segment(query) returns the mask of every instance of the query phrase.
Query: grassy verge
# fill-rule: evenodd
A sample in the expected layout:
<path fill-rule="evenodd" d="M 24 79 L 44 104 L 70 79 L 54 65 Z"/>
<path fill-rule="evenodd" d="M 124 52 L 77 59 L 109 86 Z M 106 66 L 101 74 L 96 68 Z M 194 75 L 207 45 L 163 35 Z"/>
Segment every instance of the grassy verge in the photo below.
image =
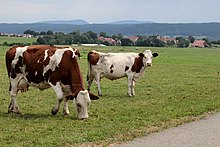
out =
<path fill-rule="evenodd" d="M 54 146 L 89 145 L 99 144 L 104 145 L 108 145 L 116 142 L 128 140 L 170 127 L 178 125 L 198 119 L 204 116 L 210 112 L 217 111 L 220 107 L 220 74 L 220 61 L 219 63 L 220 51 L 219 47 L 215 49 L 187 48 L 183 49 L 173 48 L 153 48 L 152 50 L 160 54 L 153 62 L 153 66 L 146 71 L 144 76 L 136 85 L 135 89 L 136 93 L 136 97 L 129 97 L 126 95 L 127 91 L 127 78 L 114 81 L 103 79 L 101 83 L 103 94 L 99 101 L 92 101 L 89 111 L 90 118 L 86 120 L 77 120 L 75 108 L 70 104 L 71 116 L 63 116 L 61 111 L 55 116 L 50 115 L 50 111 L 56 102 L 55 93 L 50 89 L 42 92 L 32 88 L 26 93 L 19 94 L 18 101 L 21 110 L 23 114 L 18 116 L 11 114 L 6 114 L 10 98 L 8 92 L 8 80 L 6 72 L 4 55 L 6 51 L 6 47 L 0 47 L 0 71 L 1 75 L 0 82 L 1 87 L 0 92 L 0 120 L 1 124 L 0 129 L 0 141 L 2 146 L 27 146 L 31 145 L 36 146 Z M 139 52 L 143 51 L 147 48 L 123 47 L 77 47 L 83 56 L 79 62 L 85 80 L 87 69 L 86 53 L 94 49 L 101 51 L 124 52 L 131 52 L 129 51 Z M 92 92 L 97 94 L 96 86 L 92 85 Z"/>
<path fill-rule="evenodd" d="M 0 36 L 0 44 L 4 44 L 2 43 L 7 42 L 8 44 L 13 43 L 28 43 L 33 44 L 31 43 L 36 42 L 36 38 L 31 38 L 17 37 L 12 37 Z"/>

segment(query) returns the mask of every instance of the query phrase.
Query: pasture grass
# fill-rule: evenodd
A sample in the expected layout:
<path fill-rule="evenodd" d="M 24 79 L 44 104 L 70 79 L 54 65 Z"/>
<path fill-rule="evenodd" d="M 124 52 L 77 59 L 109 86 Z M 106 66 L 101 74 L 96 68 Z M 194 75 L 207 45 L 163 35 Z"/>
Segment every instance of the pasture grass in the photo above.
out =
<path fill-rule="evenodd" d="M 37 39 L 36 38 L 32 38 L 18 37 L 14 37 L 0 36 L 0 44 L 4 44 L 2 43 L 7 42 L 8 44 L 13 43 L 28 43 L 33 44 L 31 43 L 36 42 Z"/>
<path fill-rule="evenodd" d="M 153 66 L 146 71 L 144 77 L 135 85 L 136 97 L 127 97 L 127 79 L 125 78 L 113 81 L 102 79 L 101 84 L 103 95 L 99 100 L 91 102 L 89 109 L 89 119 L 85 120 L 78 120 L 76 110 L 69 101 L 70 116 L 63 116 L 62 109 L 55 117 L 49 113 L 56 103 L 56 98 L 52 89 L 41 91 L 31 88 L 27 93 L 19 93 L 18 98 L 18 103 L 23 114 L 22 115 L 6 114 L 10 100 L 8 89 L 9 83 L 5 66 L 5 57 L 6 47 L 0 47 L 0 71 L 1 75 L 0 82 L 1 87 L 0 92 L 0 124 L 0 138 L 1 146 L 79 146 L 83 145 L 86 146 L 101 145 L 106 146 L 110 144 L 133 139 L 141 136 L 202 118 L 208 114 L 219 110 L 220 106 L 220 79 L 219 75 L 220 69 L 220 48 L 186 48 L 182 49 L 176 48 L 152 48 L 153 51 L 159 53 L 158 57 L 154 59 Z M 83 56 L 78 60 L 85 80 L 87 71 L 87 53 L 94 49 L 107 52 L 142 52 L 147 48 L 135 47 L 77 47 Z M 98 94 L 93 82 L 91 92 Z"/>

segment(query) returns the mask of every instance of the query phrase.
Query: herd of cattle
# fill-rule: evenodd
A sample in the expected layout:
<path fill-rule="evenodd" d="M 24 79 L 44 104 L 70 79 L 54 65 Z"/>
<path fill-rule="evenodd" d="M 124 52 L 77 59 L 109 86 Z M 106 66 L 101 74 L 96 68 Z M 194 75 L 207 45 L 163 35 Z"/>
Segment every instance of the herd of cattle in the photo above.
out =
<path fill-rule="evenodd" d="M 55 116 L 58 112 L 62 101 L 64 100 L 63 112 L 65 115 L 69 114 L 68 105 L 68 100 L 75 100 L 77 110 L 79 119 L 83 119 L 88 118 L 88 106 L 91 100 L 96 100 L 100 98 L 90 92 L 90 89 L 93 79 L 97 87 L 99 96 L 102 95 L 100 87 L 100 79 L 105 77 L 111 80 L 127 77 L 128 81 L 128 96 L 135 96 L 134 88 L 135 82 L 139 80 L 143 75 L 145 70 L 148 66 L 152 66 L 152 58 L 158 56 L 157 52 L 152 54 L 151 50 L 147 50 L 143 53 L 105 53 L 94 51 L 88 53 L 88 63 L 89 67 L 87 77 L 88 90 L 85 89 L 83 78 L 77 60 L 80 56 L 79 50 L 68 47 L 58 47 L 46 45 L 34 45 L 32 46 L 15 46 L 9 49 L 6 53 L 6 65 L 10 82 L 9 90 L 11 99 L 8 109 L 8 113 L 20 113 L 16 98 L 19 91 L 24 92 L 28 91 L 28 86 L 33 86 L 41 90 L 43 90 L 52 87 L 56 94 L 57 98 L 57 103 L 51 112 Z"/>

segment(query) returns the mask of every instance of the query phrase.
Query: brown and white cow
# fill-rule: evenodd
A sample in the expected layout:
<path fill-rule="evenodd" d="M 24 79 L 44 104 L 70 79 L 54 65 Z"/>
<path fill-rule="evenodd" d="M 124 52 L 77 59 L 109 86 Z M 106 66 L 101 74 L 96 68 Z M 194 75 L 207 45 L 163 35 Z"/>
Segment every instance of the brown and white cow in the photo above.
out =
<path fill-rule="evenodd" d="M 149 66 L 152 66 L 152 58 L 158 56 L 158 53 L 154 53 L 152 54 L 151 50 L 147 50 L 143 53 L 105 53 L 94 51 L 88 53 L 88 58 L 89 70 L 87 75 L 88 89 L 89 91 L 91 86 L 93 79 L 98 89 L 98 95 L 100 96 L 102 95 L 100 86 L 100 82 L 101 78 L 105 77 L 111 80 L 115 80 L 123 77 L 127 77 L 128 79 L 128 96 L 133 96 L 135 95 L 134 88 L 135 82 L 137 82 L 144 74 L 145 69 Z"/>
<path fill-rule="evenodd" d="M 56 94 L 57 98 L 57 102 L 56 106 L 52 110 L 51 112 L 54 116 L 59 110 L 60 104 L 65 96 L 64 103 L 63 114 L 69 114 L 68 105 L 67 100 L 75 98 L 75 103 L 77 108 L 78 114 L 78 119 L 88 118 L 88 111 L 87 111 L 90 100 L 98 99 L 98 97 L 92 94 L 84 89 L 83 79 L 77 60 L 78 55 L 79 57 L 79 51 L 70 47 L 58 47 L 46 45 L 37 45 L 33 46 L 15 46 L 9 49 L 6 54 L 6 63 L 8 74 L 10 81 L 10 86 L 9 90 L 11 98 L 11 101 L 7 112 L 20 113 L 16 98 L 18 91 L 25 92 L 27 91 L 29 86 L 33 86 L 38 88 L 42 90 L 52 87 Z"/>

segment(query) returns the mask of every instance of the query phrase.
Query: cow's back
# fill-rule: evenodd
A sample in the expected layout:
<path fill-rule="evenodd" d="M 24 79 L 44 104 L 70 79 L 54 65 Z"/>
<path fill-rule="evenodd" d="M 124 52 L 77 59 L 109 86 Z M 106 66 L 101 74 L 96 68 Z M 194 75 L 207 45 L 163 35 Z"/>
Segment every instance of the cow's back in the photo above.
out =
<path fill-rule="evenodd" d="M 100 72 L 101 73 L 101 77 L 105 77 L 112 80 L 117 79 L 123 77 L 125 77 L 130 70 L 132 65 L 133 65 L 135 57 L 139 54 L 135 53 L 100 53 L 99 56 L 100 56 L 98 61 L 93 63 L 91 67 L 92 70 L 96 72 Z M 94 64 L 95 63 L 97 64 Z"/>
<path fill-rule="evenodd" d="M 8 72 L 9 77 L 14 78 L 19 74 L 20 78 L 24 78 L 25 79 L 30 83 L 34 84 L 35 87 L 37 83 L 38 84 L 47 83 L 49 82 L 55 85 L 57 83 L 56 82 L 60 81 L 64 84 L 71 85 L 71 81 L 76 79 L 74 79 L 70 78 L 71 74 L 78 73 L 77 76 L 78 79 L 81 79 L 81 75 L 80 71 L 71 72 L 71 70 L 79 70 L 78 64 L 76 60 L 75 53 L 75 52 L 72 48 L 68 48 L 58 47 L 46 45 L 38 45 L 34 46 L 15 46 L 9 49 L 6 54 L 6 64 Z"/>

